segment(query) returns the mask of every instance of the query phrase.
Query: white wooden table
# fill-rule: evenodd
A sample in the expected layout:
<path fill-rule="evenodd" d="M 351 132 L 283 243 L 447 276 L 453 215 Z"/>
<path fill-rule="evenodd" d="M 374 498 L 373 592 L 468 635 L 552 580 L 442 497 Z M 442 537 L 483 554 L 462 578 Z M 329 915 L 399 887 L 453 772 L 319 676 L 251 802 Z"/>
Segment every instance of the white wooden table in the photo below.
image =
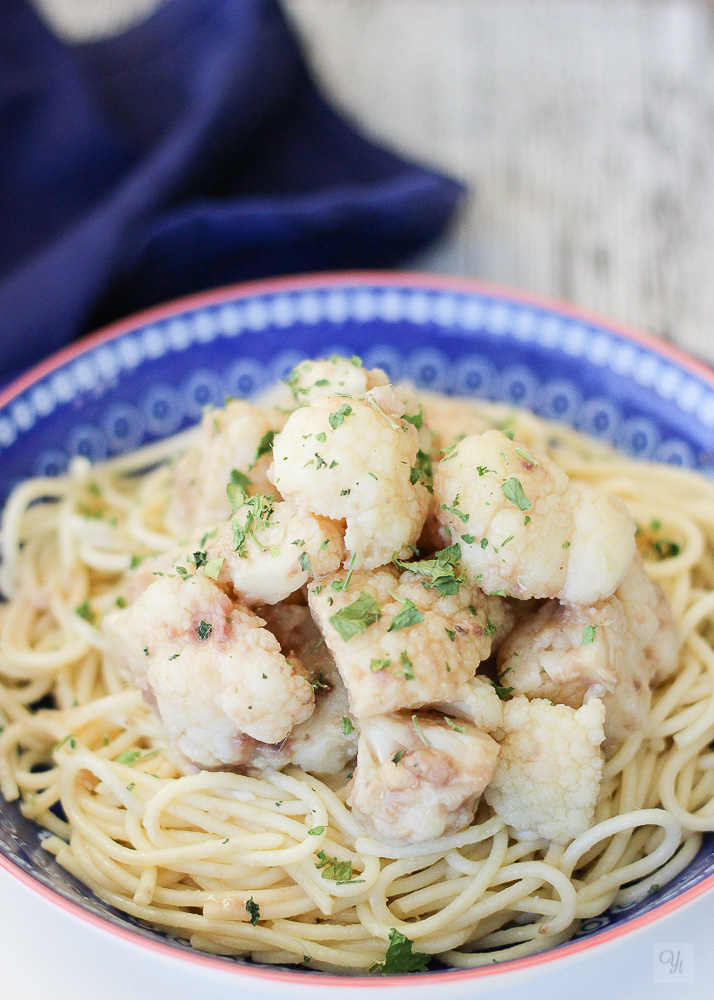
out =
<path fill-rule="evenodd" d="M 714 362 L 714 4 L 705 0 L 286 0 L 285 5 L 303 36 L 314 67 L 329 94 L 372 135 L 455 174 L 469 185 L 471 196 L 451 233 L 412 264 L 419 268 L 478 277 L 564 299 L 664 336 Z M 110 34 L 156 7 L 161 0 L 33 0 L 68 39 Z"/>

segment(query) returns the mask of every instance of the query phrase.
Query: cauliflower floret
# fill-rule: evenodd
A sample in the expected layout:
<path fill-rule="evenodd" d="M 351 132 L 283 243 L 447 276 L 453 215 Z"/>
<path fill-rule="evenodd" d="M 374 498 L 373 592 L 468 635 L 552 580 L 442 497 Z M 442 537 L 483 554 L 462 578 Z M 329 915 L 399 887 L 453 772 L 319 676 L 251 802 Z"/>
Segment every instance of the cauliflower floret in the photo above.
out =
<path fill-rule="evenodd" d="M 515 697 L 504 704 L 503 739 L 498 733 L 500 753 L 494 774 L 485 792 L 486 800 L 504 822 L 513 828 L 520 839 L 542 837 L 562 844 L 584 832 L 592 825 L 602 772 L 602 756 L 599 748 L 604 738 L 603 726 L 605 711 L 601 701 L 595 698 L 577 710 L 564 705 L 554 705 L 543 699 L 528 700 L 524 697 Z"/>
<path fill-rule="evenodd" d="M 357 752 L 358 731 L 350 715 L 347 693 L 334 661 L 310 615 L 308 607 L 296 605 L 261 607 L 258 612 L 266 621 L 267 626 L 278 640 L 284 653 L 292 660 L 294 654 L 307 667 L 315 692 L 315 710 L 307 720 L 294 728 L 280 747 L 280 760 L 268 759 L 265 766 L 280 767 L 290 762 L 312 774 L 337 774 L 353 761 Z"/>
<path fill-rule="evenodd" d="M 240 400 L 232 400 L 223 408 L 207 412 L 202 419 L 200 438 L 181 458 L 174 469 L 170 502 L 164 520 L 170 532 L 180 536 L 206 525 L 212 525 L 227 518 L 232 510 L 226 494 L 226 485 L 230 482 L 233 470 L 248 478 L 246 488 L 250 491 L 273 495 L 273 488 L 266 475 L 271 460 L 270 455 L 271 424 L 263 411 L 250 403 Z"/>
<path fill-rule="evenodd" d="M 272 479 L 283 496 L 311 512 L 336 520 L 346 520 L 345 545 L 355 556 L 355 567 L 371 569 L 388 562 L 395 553 L 408 557 L 410 547 L 418 540 L 428 508 L 428 492 L 412 472 L 418 449 L 418 435 L 415 426 L 402 419 L 407 403 L 389 386 L 374 389 L 362 397 L 322 396 L 294 412 L 274 442 Z"/>
<path fill-rule="evenodd" d="M 459 688 L 473 677 L 479 665 L 490 653 L 492 637 L 507 610 L 505 603 L 482 594 L 464 582 L 452 593 L 443 594 L 433 587 L 425 587 L 420 576 L 405 572 L 400 576 L 394 567 L 383 567 L 372 572 L 360 571 L 353 573 L 346 589 L 344 572 L 308 587 L 308 598 L 311 611 L 334 657 L 348 691 L 352 710 L 358 718 L 439 702 L 450 701 Z"/>
<path fill-rule="evenodd" d="M 290 413 L 300 405 L 304 405 L 320 396 L 337 393 L 350 396 L 358 396 L 377 386 L 388 384 L 388 376 L 380 369 L 366 369 L 361 366 L 361 359 L 355 356 L 348 358 L 334 355 L 324 360 L 307 360 L 297 365 L 285 379 L 269 387 L 255 399 L 255 403 L 271 414 L 271 422 L 281 430 Z"/>
<path fill-rule="evenodd" d="M 649 580 L 640 557 L 636 556 L 629 572 L 613 596 L 594 605 L 569 607 L 550 601 L 513 630 L 499 650 L 499 668 L 503 683 L 529 696 L 545 698 L 577 708 L 594 696 L 601 698 L 605 707 L 605 751 L 610 754 L 631 733 L 643 730 L 649 716 L 651 689 L 675 671 L 678 661 L 678 636 L 668 603 L 660 587 Z"/>
<path fill-rule="evenodd" d="M 487 593 L 502 592 L 517 598 L 557 598 L 565 603 L 586 604 L 611 596 L 630 567 L 635 549 L 635 524 L 621 499 L 583 487 L 572 487 L 566 474 L 544 454 L 529 455 L 523 446 L 497 430 L 464 438 L 437 465 L 434 477 L 434 495 L 439 508 L 439 519 L 462 544 L 464 566 L 470 579 L 478 582 Z"/>
<path fill-rule="evenodd" d="M 470 724 L 427 713 L 411 716 L 396 713 L 367 719 L 362 724 L 355 775 L 347 801 L 357 819 L 380 839 L 401 843 L 421 843 L 461 829 L 473 819 L 475 803 L 492 777 L 499 751 L 497 742 Z"/>
<path fill-rule="evenodd" d="M 266 496 L 245 497 L 230 521 L 222 524 L 215 534 L 209 533 L 206 544 L 206 559 L 222 561 L 217 579 L 219 585 L 231 585 L 242 603 L 248 606 L 263 604 L 277 604 L 299 589 L 312 577 L 318 577 L 336 571 L 345 557 L 341 526 L 336 523 L 310 513 L 290 502 L 273 502 Z"/>
<path fill-rule="evenodd" d="M 503 702 L 499 697 L 492 682 L 482 675 L 477 675 L 457 690 L 449 701 L 434 704 L 433 709 L 461 719 L 469 719 L 477 729 L 486 732 L 494 732 L 502 726 L 503 718 Z"/>
<path fill-rule="evenodd" d="M 207 577 L 198 574 L 183 580 L 179 577 L 157 579 L 129 608 L 112 612 L 103 619 L 103 628 L 124 668 L 155 704 L 167 732 L 182 753 L 201 767 L 217 767 L 223 764 L 243 764 L 245 752 L 240 740 L 243 734 L 266 743 L 279 743 L 296 725 L 306 720 L 313 711 L 314 699 L 306 669 L 296 657 L 285 658 L 275 638 L 256 615 L 234 603 Z"/>

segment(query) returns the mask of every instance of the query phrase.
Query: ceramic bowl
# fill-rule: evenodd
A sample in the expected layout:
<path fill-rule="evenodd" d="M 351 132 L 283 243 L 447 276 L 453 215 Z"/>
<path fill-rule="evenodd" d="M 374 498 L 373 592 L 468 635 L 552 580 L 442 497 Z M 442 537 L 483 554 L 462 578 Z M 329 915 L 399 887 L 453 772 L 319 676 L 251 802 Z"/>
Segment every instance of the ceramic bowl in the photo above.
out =
<path fill-rule="evenodd" d="M 569 424 L 632 455 L 714 473 L 714 371 L 663 342 L 562 305 L 471 282 L 421 275 L 364 272 L 280 279 L 221 289 L 170 303 L 118 323 L 48 359 L 11 385 L 0 398 L 0 505 L 18 482 L 30 476 L 62 474 L 72 456 L 83 455 L 96 462 L 173 434 L 198 420 L 207 404 L 222 405 L 225 396 L 249 397 L 285 374 L 303 357 L 359 354 L 368 367 L 383 367 L 393 380 L 408 379 L 426 389 L 503 401 Z M 261 967 L 245 961 L 204 955 L 108 906 L 61 868 L 40 846 L 44 832 L 22 816 L 17 806 L 0 800 L 0 865 L 48 899 L 106 931 L 181 960 L 234 971 L 247 985 L 295 996 L 320 987 L 371 988 L 372 994 L 402 995 L 407 986 L 432 997 L 454 995 L 520 979 L 617 940 L 714 888 L 714 836 L 708 834 L 697 857 L 673 882 L 636 904 L 584 921 L 574 939 L 547 952 L 478 970 L 439 970 L 388 979 L 332 976 L 298 968 Z"/>

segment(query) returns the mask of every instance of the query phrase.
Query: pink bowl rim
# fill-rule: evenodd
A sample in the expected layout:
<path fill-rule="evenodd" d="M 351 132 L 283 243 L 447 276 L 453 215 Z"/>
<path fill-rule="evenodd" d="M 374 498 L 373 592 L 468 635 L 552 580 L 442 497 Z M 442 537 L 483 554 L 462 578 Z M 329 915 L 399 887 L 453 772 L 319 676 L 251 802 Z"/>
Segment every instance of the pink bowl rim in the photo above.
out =
<path fill-rule="evenodd" d="M 627 324 L 618 323 L 564 301 L 472 279 L 417 272 L 366 271 L 322 272 L 237 283 L 182 297 L 135 314 L 111 324 L 57 352 L 19 377 L 0 393 L 0 409 L 40 379 L 93 348 L 140 327 L 194 309 L 264 294 L 354 285 L 416 287 L 437 291 L 449 291 L 494 296 L 517 304 L 544 309 L 601 327 L 642 345 L 667 358 L 714 386 L 714 368 L 667 342 Z M 245 963 L 235 964 L 225 958 L 186 950 L 148 939 L 133 930 L 119 926 L 71 901 L 25 872 L 0 853 L 0 867 L 50 903 L 103 932 L 166 957 L 182 960 L 218 972 L 231 973 L 269 982 L 301 986 L 364 988 L 454 982 L 460 982 L 535 969 L 613 942 L 671 914 L 714 888 L 714 873 L 668 901 L 631 920 L 587 938 L 575 940 L 545 952 L 475 969 L 449 969 L 417 974 L 383 977 L 301 971 L 296 972 Z"/>

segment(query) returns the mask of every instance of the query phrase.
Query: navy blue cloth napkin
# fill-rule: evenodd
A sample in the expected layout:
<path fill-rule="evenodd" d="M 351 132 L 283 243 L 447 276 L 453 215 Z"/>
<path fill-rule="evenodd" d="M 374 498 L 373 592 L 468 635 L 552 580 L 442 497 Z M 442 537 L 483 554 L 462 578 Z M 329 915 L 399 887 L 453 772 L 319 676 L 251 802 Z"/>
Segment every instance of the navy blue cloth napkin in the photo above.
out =
<path fill-rule="evenodd" d="M 171 0 L 144 23 L 111 40 L 77 46 L 65 46 L 50 33 L 24 0 L 2 0 L 0 15 L 0 375 L 1 381 L 92 327 L 169 298 L 236 280 L 319 269 L 391 266 L 440 232 L 463 192 L 459 184 L 370 143 L 332 109 L 315 89 L 295 38 L 275 0 Z"/>

